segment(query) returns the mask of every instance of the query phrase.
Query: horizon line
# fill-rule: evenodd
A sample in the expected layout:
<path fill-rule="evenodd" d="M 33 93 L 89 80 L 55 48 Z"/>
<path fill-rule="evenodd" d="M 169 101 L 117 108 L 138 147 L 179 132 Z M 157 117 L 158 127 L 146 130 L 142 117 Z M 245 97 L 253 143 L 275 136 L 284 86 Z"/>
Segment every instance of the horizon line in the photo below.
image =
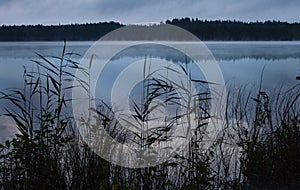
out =
<path fill-rule="evenodd" d="M 104 23 L 111 24 L 118 24 L 124 26 L 132 26 L 130 25 L 137 26 L 152 26 L 164 24 L 167 24 L 168 21 L 179 20 L 190 19 L 190 21 L 209 22 L 230 22 L 234 23 L 251 24 L 259 23 L 261 24 L 272 23 L 293 24 L 300 24 L 300 22 L 283 21 L 279 20 L 261 20 L 245 21 L 233 19 L 204 19 L 188 17 L 181 17 L 183 18 L 178 18 L 166 19 L 165 21 L 151 22 L 141 22 L 129 23 L 125 24 L 120 22 L 111 20 L 103 21 L 80 22 L 66 23 L 60 24 L 62 23 L 54 24 L 5 24 L 1 24 L 0 27 L 9 27 L 30 26 L 72 26 L 85 25 L 102 24 L 106 24 Z"/>

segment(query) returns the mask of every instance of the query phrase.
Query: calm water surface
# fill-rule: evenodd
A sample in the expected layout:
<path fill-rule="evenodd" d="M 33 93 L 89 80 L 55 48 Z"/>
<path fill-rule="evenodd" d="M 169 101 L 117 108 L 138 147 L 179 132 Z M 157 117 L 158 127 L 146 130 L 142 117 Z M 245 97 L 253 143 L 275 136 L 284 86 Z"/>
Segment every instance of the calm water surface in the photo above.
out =
<path fill-rule="evenodd" d="M 225 80 L 228 84 L 232 84 L 244 86 L 244 85 L 256 87 L 260 84 L 260 78 L 263 68 L 265 67 L 262 84 L 262 87 L 267 91 L 271 91 L 281 86 L 291 87 L 297 83 L 295 79 L 300 72 L 300 42 L 294 42 L 205 42 L 219 64 Z M 0 42 L 0 90 L 2 91 L 11 87 L 22 88 L 22 84 L 23 65 L 30 69 L 32 66 L 31 59 L 38 59 L 35 53 L 36 52 L 48 57 L 61 55 L 63 44 L 62 42 Z M 172 50 L 164 48 L 146 45 L 147 46 L 136 47 L 125 52 L 114 60 L 111 61 L 111 69 L 107 69 L 107 73 L 103 75 L 107 81 L 103 83 L 102 88 L 107 88 L 112 85 L 108 81 L 113 81 L 113 77 L 116 77 L 120 71 L 130 63 L 139 59 L 145 58 L 137 52 L 143 52 L 144 50 L 153 56 L 166 60 L 171 63 L 181 63 L 184 61 Z M 2 116 L 0 118 L 0 143 L 14 134 L 9 119 Z M 75 52 L 83 55 L 94 42 L 67 42 L 67 52 Z M 101 94 L 101 87 L 99 87 L 97 93 L 99 97 L 108 95 Z M 2 102 L 0 105 L 0 113 L 3 113 L 3 108 L 6 104 Z M 81 58 L 74 58 L 79 61 Z"/>

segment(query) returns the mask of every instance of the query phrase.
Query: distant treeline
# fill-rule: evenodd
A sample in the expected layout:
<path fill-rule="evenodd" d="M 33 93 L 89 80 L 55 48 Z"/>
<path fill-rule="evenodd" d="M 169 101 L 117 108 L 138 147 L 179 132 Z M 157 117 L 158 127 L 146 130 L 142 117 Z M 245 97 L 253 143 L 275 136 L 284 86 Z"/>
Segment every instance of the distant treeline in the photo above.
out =
<path fill-rule="evenodd" d="M 64 25 L 52 25 L 48 26 L 42 25 L 32 25 L 10 26 L 4 26 L 4 25 L 0 27 L 0 41 L 61 41 L 65 39 L 68 41 L 83 41 L 96 40 L 108 33 L 114 30 L 123 26 L 122 24 L 114 22 L 103 22 L 99 23 L 76 24 Z"/>
<path fill-rule="evenodd" d="M 290 23 L 277 21 L 255 22 L 245 23 L 247 22 L 233 21 L 220 21 L 222 20 L 212 21 L 202 20 L 196 19 L 185 18 L 181 19 L 173 19 L 172 21 L 168 20 L 165 22 L 168 24 L 172 24 L 183 28 L 191 32 L 195 35 L 202 40 L 216 40 L 243 41 L 248 40 L 252 41 L 259 40 L 284 40 L 282 41 L 291 40 L 300 40 L 300 23 Z"/>
<path fill-rule="evenodd" d="M 236 21 L 228 21 L 230 20 L 223 21 L 219 20 L 213 21 L 195 19 L 185 18 L 179 19 L 168 20 L 164 23 L 175 25 L 183 28 L 193 33 L 202 40 L 222 40 L 226 41 L 259 40 L 300 40 L 300 23 L 292 23 L 276 21 L 256 22 L 249 22 L 251 23 Z M 60 41 L 64 39 L 71 41 L 81 41 L 96 40 L 109 32 L 126 25 L 115 22 L 102 22 L 100 23 L 74 24 L 68 25 L 52 25 L 48 26 L 42 25 L 0 26 L 0 41 Z M 151 26 L 138 26 L 147 28 L 156 26 L 153 25 Z"/>

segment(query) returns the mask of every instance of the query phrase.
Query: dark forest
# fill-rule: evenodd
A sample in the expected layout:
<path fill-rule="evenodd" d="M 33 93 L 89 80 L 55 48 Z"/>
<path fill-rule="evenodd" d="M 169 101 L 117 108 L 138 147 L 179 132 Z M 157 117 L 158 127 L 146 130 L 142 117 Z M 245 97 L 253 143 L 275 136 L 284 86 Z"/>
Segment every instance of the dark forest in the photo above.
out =
<path fill-rule="evenodd" d="M 189 31 L 195 35 L 200 39 L 206 41 L 271 41 L 273 40 L 278 41 L 300 40 L 300 23 L 292 23 L 276 21 L 254 22 L 247 22 L 224 20 L 226 21 L 217 20 L 213 21 L 185 18 L 180 19 L 174 19 L 165 21 L 166 24 L 176 25 Z M 60 41 L 65 39 L 69 41 L 93 41 L 98 39 L 108 33 L 125 25 L 113 21 L 109 22 L 90 23 L 82 24 L 56 25 L 36 25 L 6 26 L 4 25 L 0 27 L 0 41 Z M 148 25 L 150 26 L 143 25 L 139 25 L 139 27 L 155 27 L 158 25 Z"/>

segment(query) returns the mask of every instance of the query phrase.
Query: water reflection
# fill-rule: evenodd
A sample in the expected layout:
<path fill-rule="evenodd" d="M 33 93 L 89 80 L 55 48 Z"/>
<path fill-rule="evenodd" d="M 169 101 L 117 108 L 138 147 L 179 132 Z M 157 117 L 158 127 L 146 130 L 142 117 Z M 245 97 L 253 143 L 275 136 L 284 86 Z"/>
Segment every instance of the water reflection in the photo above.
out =
<path fill-rule="evenodd" d="M 253 59 L 277 60 L 291 58 L 300 59 L 300 41 L 286 42 L 269 42 L 206 42 L 205 43 L 213 54 L 217 60 L 237 60 L 246 58 Z M 15 59 L 20 58 L 29 60 L 35 57 L 35 53 L 33 52 L 38 52 L 43 55 L 59 55 L 61 52 L 63 46 L 63 42 L 0 42 L 0 59 L 6 58 Z M 87 50 L 94 42 L 67 42 L 67 48 L 71 51 L 84 55 Z M 158 56 L 175 62 L 183 60 L 178 58 L 178 56 L 176 56 L 176 52 L 167 52 L 162 49 L 164 48 L 156 49 L 152 49 L 152 51 Z M 136 51 L 128 51 L 126 56 L 132 57 L 136 56 Z M 147 51 L 151 51 L 151 46 L 143 46 Z"/>
<path fill-rule="evenodd" d="M 300 41 L 293 42 L 222 42 L 224 43 L 218 42 L 207 42 L 206 44 L 213 54 L 217 60 L 236 61 L 242 59 L 246 59 L 263 60 L 272 61 L 286 59 L 290 58 L 299 59 L 300 57 Z"/>
<path fill-rule="evenodd" d="M 296 82 L 295 78 L 299 74 L 300 64 L 300 42 L 294 42 L 206 42 L 206 44 L 218 62 L 222 71 L 226 82 L 234 82 L 243 85 L 258 85 L 260 82 L 260 77 L 263 67 L 266 66 L 263 83 L 265 88 L 270 89 L 282 84 L 287 85 L 292 85 Z M 22 84 L 23 65 L 26 65 L 27 69 L 31 69 L 32 65 L 30 60 L 37 59 L 36 52 L 46 56 L 60 55 L 63 46 L 63 42 L 0 42 L 0 73 L 0 91 L 10 87 L 21 88 Z M 141 59 L 145 59 L 145 53 L 148 57 L 163 59 L 170 63 L 185 63 L 191 61 L 183 54 L 173 49 L 160 46 L 155 46 L 152 44 L 145 44 L 145 45 L 127 49 L 113 57 L 111 61 L 112 68 L 109 72 L 110 77 L 114 76 L 124 67 L 130 63 L 127 62 L 133 62 Z M 83 55 L 94 42 L 67 42 L 67 52 L 75 52 Z M 79 57 L 76 61 L 80 61 Z M 105 85 L 109 84 L 109 80 Z"/>
<path fill-rule="evenodd" d="M 290 87 L 297 83 L 295 77 L 299 74 L 300 64 L 300 42 L 207 42 L 206 44 L 218 62 L 223 73 L 225 81 L 242 86 L 244 85 L 256 87 L 261 83 L 260 78 L 263 67 L 266 67 L 263 78 L 262 87 L 267 91 L 272 92 L 272 89 L 284 86 Z M 30 70 L 32 65 L 30 60 L 37 59 L 36 52 L 46 56 L 60 55 L 63 46 L 63 42 L 0 42 L 0 90 L 2 91 L 9 87 L 18 88 L 22 88 L 23 84 L 22 73 L 23 75 L 23 64 Z M 170 63 L 182 64 L 190 61 L 186 56 L 172 49 L 159 46 L 154 46 L 150 44 L 129 49 L 116 55 L 111 62 L 111 68 L 107 68 L 108 72 L 103 77 L 112 81 L 119 71 L 130 63 L 141 59 L 145 59 L 145 51 L 148 57 L 163 59 Z M 75 52 L 83 55 L 94 42 L 67 42 L 67 52 Z M 108 88 L 112 86 L 112 82 L 106 81 L 98 90 L 105 93 L 109 92 Z M 0 127 L 1 134 L 6 134 L 10 129 L 1 124 Z M 1 101 L 0 109 L 0 113 L 3 113 L 3 107 L 7 105 Z M 194 70 L 193 73 L 199 73 L 199 70 Z M 76 58 L 78 62 L 81 58 Z M 201 74 L 196 77 L 201 78 Z M 3 119 L 0 123 L 5 123 Z"/>

